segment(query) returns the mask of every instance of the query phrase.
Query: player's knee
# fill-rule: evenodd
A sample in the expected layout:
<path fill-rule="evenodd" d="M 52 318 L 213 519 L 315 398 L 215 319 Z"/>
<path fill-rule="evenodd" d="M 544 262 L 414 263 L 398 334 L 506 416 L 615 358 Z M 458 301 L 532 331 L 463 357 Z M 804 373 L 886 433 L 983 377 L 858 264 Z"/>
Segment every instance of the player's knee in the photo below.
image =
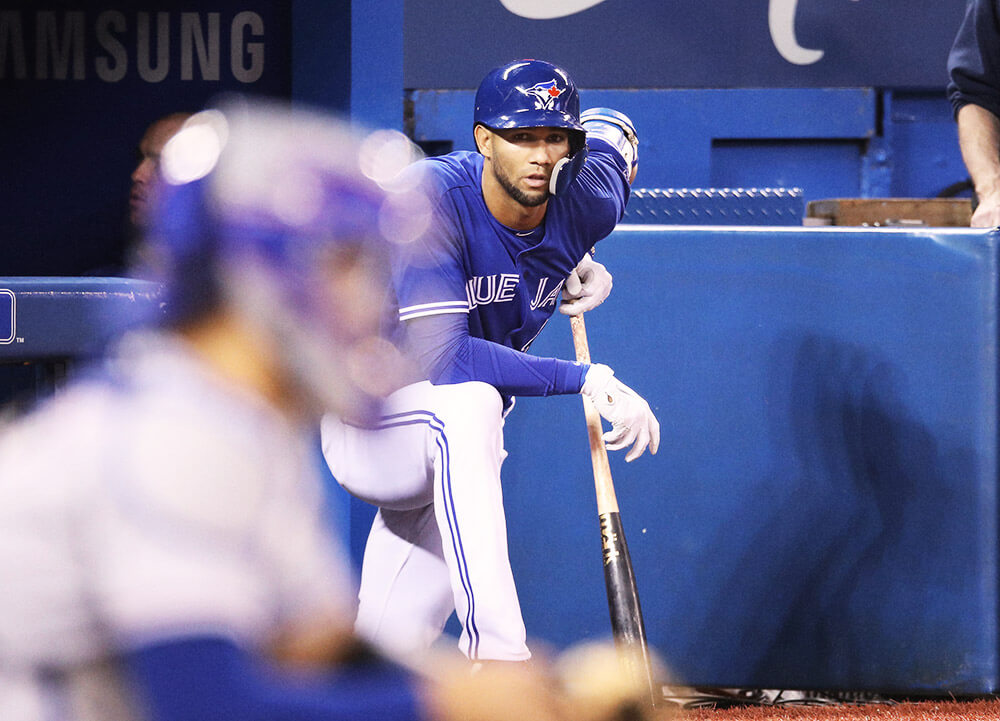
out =
<path fill-rule="evenodd" d="M 475 427 L 478 432 L 498 431 L 502 425 L 503 402 L 499 392 L 492 385 L 478 381 L 470 381 L 465 383 L 435 386 L 439 401 L 438 407 L 444 417 L 446 425 L 454 426 L 458 424 L 467 428 Z"/>
<path fill-rule="evenodd" d="M 406 510 L 426 506 L 433 501 L 433 472 L 432 461 L 427 450 L 426 431 L 419 425 L 404 425 L 377 430 L 359 429 L 343 423 L 334 416 L 327 416 L 322 420 L 321 433 L 324 457 L 333 476 L 342 487 L 357 498 L 377 506 L 400 510 Z"/>

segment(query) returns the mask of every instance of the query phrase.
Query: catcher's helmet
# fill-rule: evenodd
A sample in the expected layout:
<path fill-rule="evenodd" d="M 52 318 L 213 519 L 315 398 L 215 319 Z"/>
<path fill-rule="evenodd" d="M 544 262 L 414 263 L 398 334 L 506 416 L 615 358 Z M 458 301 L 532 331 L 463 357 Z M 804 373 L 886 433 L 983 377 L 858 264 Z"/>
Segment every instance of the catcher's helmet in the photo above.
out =
<path fill-rule="evenodd" d="M 281 104 L 237 98 L 191 117 L 164 148 L 161 164 L 162 182 L 143 260 L 150 266 L 144 273 L 165 285 L 165 323 L 182 326 L 224 306 L 235 310 L 283 350 L 279 363 L 327 409 L 356 415 L 369 414 L 368 391 L 351 368 L 377 367 L 378 359 L 359 362 L 362 350 L 372 348 L 385 299 L 391 244 L 410 240 L 403 233 L 418 233 L 429 221 L 429 206 L 419 185 L 398 183 L 397 172 L 416 157 L 416 149 L 403 135 L 385 130 L 366 135 L 335 118 L 300 109 L 294 111 Z M 362 287 L 373 292 L 364 294 L 353 291 Z"/>

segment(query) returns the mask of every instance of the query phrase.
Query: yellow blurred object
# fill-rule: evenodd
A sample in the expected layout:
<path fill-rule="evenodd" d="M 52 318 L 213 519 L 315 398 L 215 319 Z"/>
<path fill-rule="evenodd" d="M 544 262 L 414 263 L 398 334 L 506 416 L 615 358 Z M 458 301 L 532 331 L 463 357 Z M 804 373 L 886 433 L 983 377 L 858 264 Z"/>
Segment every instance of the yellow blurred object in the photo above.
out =
<path fill-rule="evenodd" d="M 628 665 L 622 655 L 629 653 L 628 649 L 620 648 L 610 642 L 586 642 L 571 647 L 562 653 L 556 661 L 555 669 L 570 702 L 576 709 L 575 718 L 579 721 L 633 721 L 669 719 L 675 716 L 675 708 L 651 708 L 648 700 L 649 690 L 645 679 L 636 677 L 628 672 Z M 654 676 L 661 681 L 667 675 L 663 664 L 654 658 Z"/>

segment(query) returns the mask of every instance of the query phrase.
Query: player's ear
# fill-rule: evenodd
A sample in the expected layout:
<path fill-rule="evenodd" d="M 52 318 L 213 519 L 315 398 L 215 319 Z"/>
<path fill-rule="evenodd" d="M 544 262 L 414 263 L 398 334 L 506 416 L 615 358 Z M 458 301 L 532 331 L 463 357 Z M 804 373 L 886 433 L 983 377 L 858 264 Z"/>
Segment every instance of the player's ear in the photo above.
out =
<path fill-rule="evenodd" d="M 491 158 L 491 143 L 493 134 L 491 130 L 482 124 L 477 124 L 474 128 L 474 136 L 478 151 L 487 158 Z"/>

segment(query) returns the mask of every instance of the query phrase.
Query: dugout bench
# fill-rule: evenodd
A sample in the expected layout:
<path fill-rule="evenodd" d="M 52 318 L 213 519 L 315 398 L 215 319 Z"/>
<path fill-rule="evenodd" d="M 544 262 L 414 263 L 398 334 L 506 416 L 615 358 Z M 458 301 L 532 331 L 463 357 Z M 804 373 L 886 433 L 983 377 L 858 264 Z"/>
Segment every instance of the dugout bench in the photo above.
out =
<path fill-rule="evenodd" d="M 149 317 L 160 310 L 158 287 L 152 283 L 127 278 L 27 277 L 0 277 L 0 405 L 29 404 L 54 393 L 73 372 L 75 366 L 99 355 L 108 339 L 126 327 Z"/>

